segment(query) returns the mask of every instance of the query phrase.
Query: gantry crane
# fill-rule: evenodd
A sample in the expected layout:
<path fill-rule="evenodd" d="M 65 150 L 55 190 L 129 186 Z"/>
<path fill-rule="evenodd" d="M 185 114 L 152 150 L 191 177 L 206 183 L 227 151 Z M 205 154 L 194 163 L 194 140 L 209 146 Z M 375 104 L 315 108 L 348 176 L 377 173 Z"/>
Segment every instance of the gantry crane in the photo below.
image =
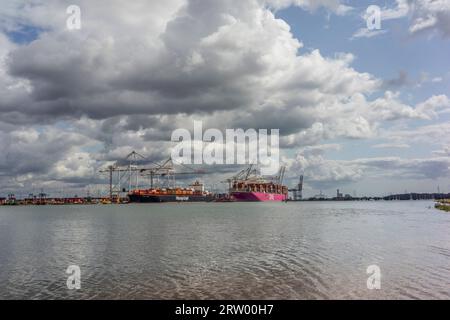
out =
<path fill-rule="evenodd" d="M 301 174 L 299 180 L 299 182 L 296 188 L 292 189 L 289 189 L 289 191 L 293 192 L 293 200 L 297 201 L 302 200 L 302 196 L 303 182 L 303 174 Z"/>
<path fill-rule="evenodd" d="M 128 192 L 134 189 L 138 189 L 140 184 L 139 179 L 140 176 L 148 176 L 150 179 L 150 188 L 154 188 L 154 177 L 167 177 L 169 184 L 172 183 L 175 185 L 175 175 L 203 174 L 207 173 L 202 170 L 195 170 L 181 163 L 176 163 L 192 171 L 178 172 L 177 173 L 174 167 L 174 160 L 170 157 L 162 162 L 159 163 L 151 161 L 146 157 L 134 151 L 126 156 L 125 160 L 129 162 L 127 166 L 121 165 L 117 162 L 109 166 L 105 169 L 100 170 L 101 173 L 108 173 L 109 177 L 109 195 L 111 202 L 115 197 L 120 198 L 120 192 L 125 192 L 126 190 L 122 187 L 126 182 L 128 185 Z M 151 167 L 139 166 L 139 162 L 146 163 L 151 163 L 155 165 Z M 117 179 L 115 182 L 114 175 L 117 172 Z"/>

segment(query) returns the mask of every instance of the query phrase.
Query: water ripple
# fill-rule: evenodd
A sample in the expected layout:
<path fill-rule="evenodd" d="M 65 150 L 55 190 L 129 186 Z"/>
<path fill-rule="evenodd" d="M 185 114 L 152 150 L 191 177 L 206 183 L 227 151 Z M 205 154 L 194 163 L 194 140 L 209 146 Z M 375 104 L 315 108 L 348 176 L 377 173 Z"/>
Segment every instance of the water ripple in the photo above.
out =
<path fill-rule="evenodd" d="M 0 208 L 1 231 L 0 236 L 0 298 L 9 299 L 261 299 L 450 299 L 450 238 L 447 227 L 450 223 L 450 215 L 430 215 L 430 202 L 417 201 L 413 202 L 379 202 L 256 204 L 203 204 L 147 206 L 86 206 Z M 78 264 L 82 271 L 82 289 L 73 291 L 66 288 L 67 265 Z M 368 290 L 366 286 L 368 265 L 380 265 L 382 277 L 380 290 Z"/>

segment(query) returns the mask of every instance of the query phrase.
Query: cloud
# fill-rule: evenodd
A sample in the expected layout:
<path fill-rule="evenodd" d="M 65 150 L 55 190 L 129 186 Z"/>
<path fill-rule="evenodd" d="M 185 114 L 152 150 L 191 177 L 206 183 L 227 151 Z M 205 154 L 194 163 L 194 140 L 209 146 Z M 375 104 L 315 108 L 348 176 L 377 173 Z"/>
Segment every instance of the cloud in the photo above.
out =
<path fill-rule="evenodd" d="M 409 79 L 407 71 L 403 70 L 400 70 L 397 77 L 390 79 L 388 79 L 383 82 L 383 87 L 388 88 L 386 89 L 399 88 L 411 84 L 411 80 Z"/>
<path fill-rule="evenodd" d="M 358 166 L 338 160 L 334 160 L 326 159 L 324 153 L 329 150 L 338 150 L 341 146 L 334 144 L 329 144 L 325 145 L 320 145 L 301 149 L 297 154 L 294 161 L 289 165 L 289 171 L 298 174 L 298 172 L 304 172 L 309 185 L 315 188 L 322 189 L 333 187 L 338 184 L 343 184 L 357 181 L 363 177 L 363 171 Z"/>
<path fill-rule="evenodd" d="M 290 171 L 298 175 L 298 172 L 304 172 L 306 181 L 310 187 L 317 189 L 329 189 L 341 185 L 356 183 L 365 179 L 434 179 L 450 177 L 450 157 L 439 156 L 427 158 L 420 158 L 404 159 L 396 157 L 359 158 L 352 160 L 337 160 L 327 159 L 324 154 L 324 150 L 313 149 L 313 152 L 303 149 L 297 155 L 294 162 L 289 167 Z"/>
<path fill-rule="evenodd" d="M 443 78 L 441 77 L 435 77 L 431 79 L 431 82 L 434 83 L 438 83 L 443 81 Z"/>
<path fill-rule="evenodd" d="M 450 146 L 443 146 L 445 147 L 441 150 L 437 150 L 433 151 L 433 154 L 437 156 L 439 156 L 446 157 L 444 156 L 450 157 Z"/>
<path fill-rule="evenodd" d="M 91 179 L 95 178 L 95 168 L 97 167 L 92 159 L 84 163 L 80 159 L 80 154 L 87 160 L 91 155 L 81 152 L 82 148 L 89 146 L 91 141 L 87 139 L 81 134 L 73 132 L 69 132 L 53 127 L 42 127 L 38 129 L 30 128 L 17 127 L 12 130 L 7 132 L 0 130 L 0 146 L 2 153 L 0 160 L 0 181 L 2 181 L 2 185 L 0 189 L 0 193 L 15 191 L 19 189 L 29 190 L 39 184 L 48 184 L 60 180 L 70 181 L 74 178 L 78 179 L 82 178 L 85 183 Z"/>
<path fill-rule="evenodd" d="M 412 1 L 404 0 L 397 0 L 397 6 L 394 8 L 387 8 L 382 11 L 382 19 L 384 20 L 397 19 L 405 17 L 409 17 L 410 22 L 409 31 L 411 34 L 415 34 L 427 31 L 437 31 L 445 38 L 450 37 L 450 3 L 446 0 L 416 0 Z"/>
<path fill-rule="evenodd" d="M 429 146 L 436 145 L 450 145 L 450 123 L 446 122 L 436 123 L 428 125 L 417 126 L 404 128 L 399 128 L 381 131 L 379 136 L 383 138 L 388 139 L 397 143 L 405 143 L 414 145 L 417 144 L 424 144 Z"/>
<path fill-rule="evenodd" d="M 410 11 L 410 1 L 406 0 L 396 0 L 396 7 L 392 8 L 384 8 L 381 13 L 381 16 L 382 20 L 389 20 L 396 19 L 404 17 L 408 15 Z"/>
<path fill-rule="evenodd" d="M 339 0 L 265 0 L 265 3 L 270 7 L 277 9 L 282 9 L 286 8 L 290 6 L 297 6 L 303 9 L 310 11 L 314 11 L 321 7 L 322 7 L 338 15 L 344 15 L 350 12 L 353 8 L 349 6 L 345 5 Z"/>
<path fill-rule="evenodd" d="M 428 116 L 433 118 L 437 118 L 438 114 L 438 113 L 450 111 L 450 98 L 449 98 L 445 95 L 433 95 L 425 101 L 420 103 L 416 106 L 416 109 L 421 113 L 428 115 Z"/>
<path fill-rule="evenodd" d="M 409 22 L 408 30 L 410 34 L 418 34 L 428 32 L 438 33 L 444 38 L 448 38 L 450 35 L 450 3 L 446 0 L 396 0 L 395 6 L 391 7 L 385 7 L 381 8 L 380 16 L 382 25 L 384 21 L 386 21 L 406 18 Z M 366 28 L 360 28 L 352 35 L 351 40 L 359 38 L 371 38 L 388 32 L 388 29 L 374 30 L 370 30 Z M 368 14 L 365 10 L 361 16 L 365 22 L 369 18 Z"/>
<path fill-rule="evenodd" d="M 425 120 L 434 118 L 447 108 L 445 97 L 438 96 L 417 106 L 410 106 L 402 102 L 398 94 L 388 91 L 383 94 L 383 82 L 369 73 L 354 69 L 353 63 L 356 57 L 351 52 L 327 56 L 317 49 L 305 51 L 301 41 L 295 38 L 286 22 L 276 17 L 271 10 L 294 5 L 309 11 L 324 8 L 337 14 L 346 14 L 350 8 L 337 1 L 238 1 L 168 0 L 163 2 L 138 0 L 128 3 L 121 1 L 78 1 L 82 15 L 82 29 L 78 31 L 65 30 L 66 8 L 71 2 L 51 0 L 47 1 L 34 0 L 31 4 L 21 1 L 10 2 L 0 8 L 0 110 L 2 117 L 0 124 L 0 146 L 5 152 L 0 155 L 0 181 L 4 187 L 34 185 L 47 181 L 81 187 L 99 181 L 98 170 L 100 164 L 121 159 L 135 149 L 157 162 L 168 155 L 170 134 L 176 128 L 184 128 L 195 120 L 203 120 L 206 127 L 225 128 L 281 128 L 281 147 L 286 150 L 325 143 L 329 139 L 367 139 L 377 135 L 381 124 L 409 119 Z M 341 168 L 339 162 L 329 162 L 305 148 L 304 163 L 313 166 L 315 159 L 325 167 L 316 169 L 318 179 L 323 181 L 356 180 L 362 173 L 357 166 Z M 24 43 L 17 43 L 9 32 L 25 28 L 38 29 L 37 36 Z"/>
<path fill-rule="evenodd" d="M 410 145 L 409 145 L 405 143 L 380 143 L 382 144 L 377 144 L 372 146 L 372 148 L 379 148 L 377 149 L 386 148 L 393 148 L 397 149 L 410 148 Z"/>
<path fill-rule="evenodd" d="M 371 170 L 370 175 L 381 175 L 405 179 L 436 179 L 442 177 L 450 177 L 450 158 L 446 157 L 427 158 L 403 159 L 396 157 L 383 157 L 379 158 L 357 159 L 350 162 L 363 167 L 367 170 Z"/>
<path fill-rule="evenodd" d="M 404 70 L 400 70 L 397 76 L 393 78 L 387 79 L 383 81 L 383 87 L 387 90 L 395 90 L 399 89 L 403 87 L 421 87 L 426 84 L 432 84 L 442 82 L 443 78 L 439 76 L 432 77 L 426 72 L 421 72 L 417 78 L 415 79 L 409 76 L 408 72 Z"/>
<path fill-rule="evenodd" d="M 407 16 L 410 11 L 410 6 L 407 0 L 396 0 L 396 7 L 392 8 L 381 8 L 380 15 L 380 22 L 401 18 Z M 372 38 L 389 32 L 388 29 L 375 29 L 371 30 L 365 26 L 361 28 L 354 32 L 350 39 L 351 40 L 362 38 Z M 365 9 L 361 16 L 362 20 L 366 22 L 373 17 L 370 16 L 374 13 L 373 12 L 369 12 Z"/>
<path fill-rule="evenodd" d="M 27 90 L 22 87 L 11 97 L 17 100 L 0 104 L 0 108 L 10 121 L 16 123 L 35 123 L 87 117 L 100 120 L 112 117 L 143 114 L 150 115 L 206 114 L 226 113 L 235 114 L 236 120 L 253 127 L 265 125 L 265 115 L 273 110 L 295 112 L 301 120 L 297 126 L 293 121 L 287 132 L 304 129 L 316 121 L 311 110 L 317 103 L 344 99 L 355 93 L 369 93 L 377 88 L 379 82 L 367 73 L 360 73 L 351 68 L 352 54 L 343 54 L 334 59 L 323 57 L 317 49 L 309 54 L 298 54 L 303 45 L 291 35 L 289 26 L 255 1 L 242 2 L 228 1 L 212 4 L 196 1 L 181 4 L 175 1 L 169 2 L 166 10 L 149 6 L 145 11 L 143 2 L 137 2 L 130 8 L 112 0 L 105 8 L 108 18 L 100 21 L 94 14 L 100 10 L 97 4 L 82 1 L 83 29 L 79 32 L 69 32 L 61 28 L 61 19 L 47 21 L 39 17 L 40 12 L 62 10 L 63 6 L 56 2 L 39 3 L 37 12 L 29 12 L 28 21 L 48 30 L 30 44 L 17 47 L 8 52 L 7 75 L 15 81 L 25 83 Z M 157 22 L 147 26 L 147 19 L 136 13 L 140 11 L 161 13 Z M 137 14 L 139 19 L 127 19 Z M 26 13 L 21 13 L 25 21 Z"/>
<path fill-rule="evenodd" d="M 444 38 L 448 38 L 450 35 L 450 2 L 443 0 L 422 0 L 416 2 L 414 7 L 413 16 L 413 22 L 409 29 L 411 33 L 416 33 L 423 32 L 429 30 L 437 30 Z"/>
<path fill-rule="evenodd" d="M 377 30 L 379 29 L 370 30 L 367 28 L 360 28 L 351 36 L 350 40 L 361 38 L 370 38 L 384 34 L 388 32 L 388 30 L 383 29 Z"/>

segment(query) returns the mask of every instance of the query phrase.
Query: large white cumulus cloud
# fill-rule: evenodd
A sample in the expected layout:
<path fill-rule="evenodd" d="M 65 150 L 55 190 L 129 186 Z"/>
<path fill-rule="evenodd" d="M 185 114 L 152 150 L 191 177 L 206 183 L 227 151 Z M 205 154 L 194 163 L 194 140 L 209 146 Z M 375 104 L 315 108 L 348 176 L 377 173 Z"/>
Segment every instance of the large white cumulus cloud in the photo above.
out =
<path fill-rule="evenodd" d="M 192 119 L 201 119 L 211 126 L 222 128 L 230 127 L 281 128 L 282 146 L 286 148 L 317 144 L 327 139 L 344 138 L 369 138 L 376 135 L 380 122 L 402 119 L 426 119 L 436 115 L 427 106 L 447 103 L 444 96 L 415 107 L 403 104 L 395 93 L 386 92 L 382 98 L 370 100 L 370 94 L 380 90 L 382 82 L 370 74 L 356 70 L 351 66 L 355 57 L 349 53 L 340 53 L 333 57 L 325 57 L 317 50 L 305 50 L 301 42 L 294 37 L 287 23 L 277 18 L 272 10 L 295 5 L 311 11 L 321 6 L 336 14 L 346 14 L 350 9 L 336 0 L 311 1 L 301 0 L 290 1 L 234 0 L 209 1 L 199 0 L 136 1 L 128 2 L 115 0 L 101 1 L 80 0 L 76 3 L 81 7 L 82 30 L 66 30 L 67 7 L 73 1 L 21 1 L 15 0 L 0 8 L 0 110 L 1 114 L 0 131 L 4 137 L 0 144 L 8 158 L 0 159 L 5 169 L 16 158 L 26 159 L 29 155 L 23 155 L 14 148 L 11 126 L 17 131 L 39 126 L 37 140 L 22 140 L 21 146 L 24 150 L 35 144 L 43 147 L 29 149 L 37 154 L 49 151 L 43 146 L 56 143 L 58 136 L 70 142 L 70 147 L 62 146 L 54 159 L 43 157 L 38 172 L 42 179 L 82 181 L 82 177 L 94 177 L 88 166 L 96 167 L 95 160 L 110 160 L 124 156 L 135 147 L 155 155 L 166 152 L 171 129 L 188 126 Z M 38 30 L 39 36 L 23 44 L 16 43 L 5 35 L 30 29 Z M 37 169 L 25 163 L 15 175 L 35 177 Z M 82 167 L 74 166 L 78 158 Z"/>
<path fill-rule="evenodd" d="M 365 93 L 375 89 L 377 82 L 370 75 L 356 72 L 349 66 L 351 55 L 326 60 L 318 51 L 308 54 L 298 55 L 302 44 L 292 36 L 289 26 L 283 21 L 274 17 L 273 13 L 257 1 L 217 1 L 209 2 L 192 0 L 188 2 L 169 2 L 163 13 L 152 5 L 120 5 L 112 0 L 105 3 L 81 2 L 83 30 L 70 32 L 64 29 L 64 19 L 54 19 L 51 25 L 43 17 L 39 18 L 30 10 L 30 23 L 50 30 L 28 45 L 19 47 L 11 53 L 8 66 L 10 75 L 29 82 L 31 95 L 23 91 L 17 95 L 26 100 L 0 105 L 4 112 L 23 112 L 38 118 L 44 113 L 56 116 L 76 116 L 87 115 L 93 118 L 103 118 L 124 114 L 144 114 L 211 112 L 218 110 L 300 107 L 305 108 L 322 101 L 344 98 L 355 93 Z M 66 17 L 62 2 L 36 5 L 41 12 L 60 12 L 60 18 Z"/>

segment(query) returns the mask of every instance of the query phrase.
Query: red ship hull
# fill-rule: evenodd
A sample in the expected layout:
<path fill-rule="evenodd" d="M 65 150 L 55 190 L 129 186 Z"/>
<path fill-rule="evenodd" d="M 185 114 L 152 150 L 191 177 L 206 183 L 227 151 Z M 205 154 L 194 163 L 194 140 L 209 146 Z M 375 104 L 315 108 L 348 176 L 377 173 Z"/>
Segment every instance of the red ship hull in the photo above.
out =
<path fill-rule="evenodd" d="M 241 192 L 237 191 L 231 193 L 232 197 L 237 201 L 256 202 L 277 201 L 285 201 L 287 197 L 287 195 L 283 194 L 272 193 L 256 192 Z"/>

